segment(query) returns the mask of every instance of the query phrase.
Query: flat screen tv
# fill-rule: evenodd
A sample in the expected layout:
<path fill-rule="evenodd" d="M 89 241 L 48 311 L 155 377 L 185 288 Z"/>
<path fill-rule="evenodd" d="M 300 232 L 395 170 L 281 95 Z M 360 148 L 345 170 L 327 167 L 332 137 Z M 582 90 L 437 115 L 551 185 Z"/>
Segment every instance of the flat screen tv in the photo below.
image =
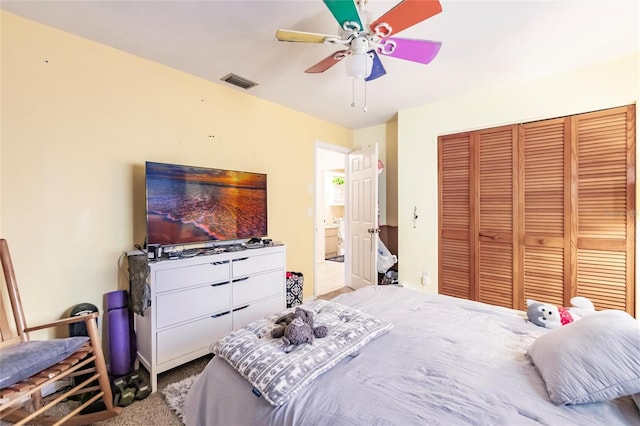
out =
<path fill-rule="evenodd" d="M 146 162 L 146 192 L 147 244 L 171 245 L 215 241 L 227 241 L 263 237 L 267 236 L 267 174 L 150 162 Z"/>

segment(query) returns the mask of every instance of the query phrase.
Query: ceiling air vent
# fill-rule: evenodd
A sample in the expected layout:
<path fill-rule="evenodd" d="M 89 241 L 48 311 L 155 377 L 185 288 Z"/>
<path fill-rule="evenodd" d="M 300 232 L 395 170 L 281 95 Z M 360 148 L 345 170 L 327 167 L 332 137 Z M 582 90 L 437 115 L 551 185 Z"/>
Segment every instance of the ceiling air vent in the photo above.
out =
<path fill-rule="evenodd" d="M 252 88 L 258 84 L 252 81 L 232 73 L 230 73 L 225 76 L 221 78 L 221 80 L 229 83 L 241 88 L 246 89 Z"/>

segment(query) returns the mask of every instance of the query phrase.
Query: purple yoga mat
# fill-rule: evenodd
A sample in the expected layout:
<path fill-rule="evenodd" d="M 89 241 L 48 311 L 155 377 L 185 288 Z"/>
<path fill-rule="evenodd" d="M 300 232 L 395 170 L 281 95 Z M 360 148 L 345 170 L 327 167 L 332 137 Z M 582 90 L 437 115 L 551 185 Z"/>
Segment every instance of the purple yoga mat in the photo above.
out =
<path fill-rule="evenodd" d="M 129 311 L 127 307 L 127 294 L 125 290 L 111 292 L 106 294 L 106 306 L 107 312 L 106 317 L 108 329 L 109 344 L 110 374 L 113 378 L 129 374 L 131 370 L 130 328 L 130 320 Z"/>

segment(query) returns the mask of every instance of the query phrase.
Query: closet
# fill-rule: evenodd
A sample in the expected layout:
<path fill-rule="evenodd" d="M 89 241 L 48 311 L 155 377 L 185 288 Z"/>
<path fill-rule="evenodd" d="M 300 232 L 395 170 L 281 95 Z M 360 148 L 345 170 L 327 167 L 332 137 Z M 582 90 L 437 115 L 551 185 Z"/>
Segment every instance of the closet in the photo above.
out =
<path fill-rule="evenodd" d="M 590 297 L 597 309 L 622 309 L 634 315 L 635 297 L 635 106 L 631 105 L 578 115 L 449 135 L 439 137 L 439 293 L 524 310 L 527 298 L 567 306 L 572 296 Z"/>

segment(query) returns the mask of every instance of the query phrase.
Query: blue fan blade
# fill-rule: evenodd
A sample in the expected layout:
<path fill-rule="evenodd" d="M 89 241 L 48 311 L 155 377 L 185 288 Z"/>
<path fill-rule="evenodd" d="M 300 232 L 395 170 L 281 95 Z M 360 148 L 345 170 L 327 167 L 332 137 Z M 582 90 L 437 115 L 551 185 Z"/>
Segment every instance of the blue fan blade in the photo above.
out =
<path fill-rule="evenodd" d="M 372 70 L 370 74 L 364 81 L 371 81 L 383 76 L 387 73 L 386 72 L 379 57 L 375 51 L 376 50 L 372 50 L 367 53 L 373 54 Z"/>

